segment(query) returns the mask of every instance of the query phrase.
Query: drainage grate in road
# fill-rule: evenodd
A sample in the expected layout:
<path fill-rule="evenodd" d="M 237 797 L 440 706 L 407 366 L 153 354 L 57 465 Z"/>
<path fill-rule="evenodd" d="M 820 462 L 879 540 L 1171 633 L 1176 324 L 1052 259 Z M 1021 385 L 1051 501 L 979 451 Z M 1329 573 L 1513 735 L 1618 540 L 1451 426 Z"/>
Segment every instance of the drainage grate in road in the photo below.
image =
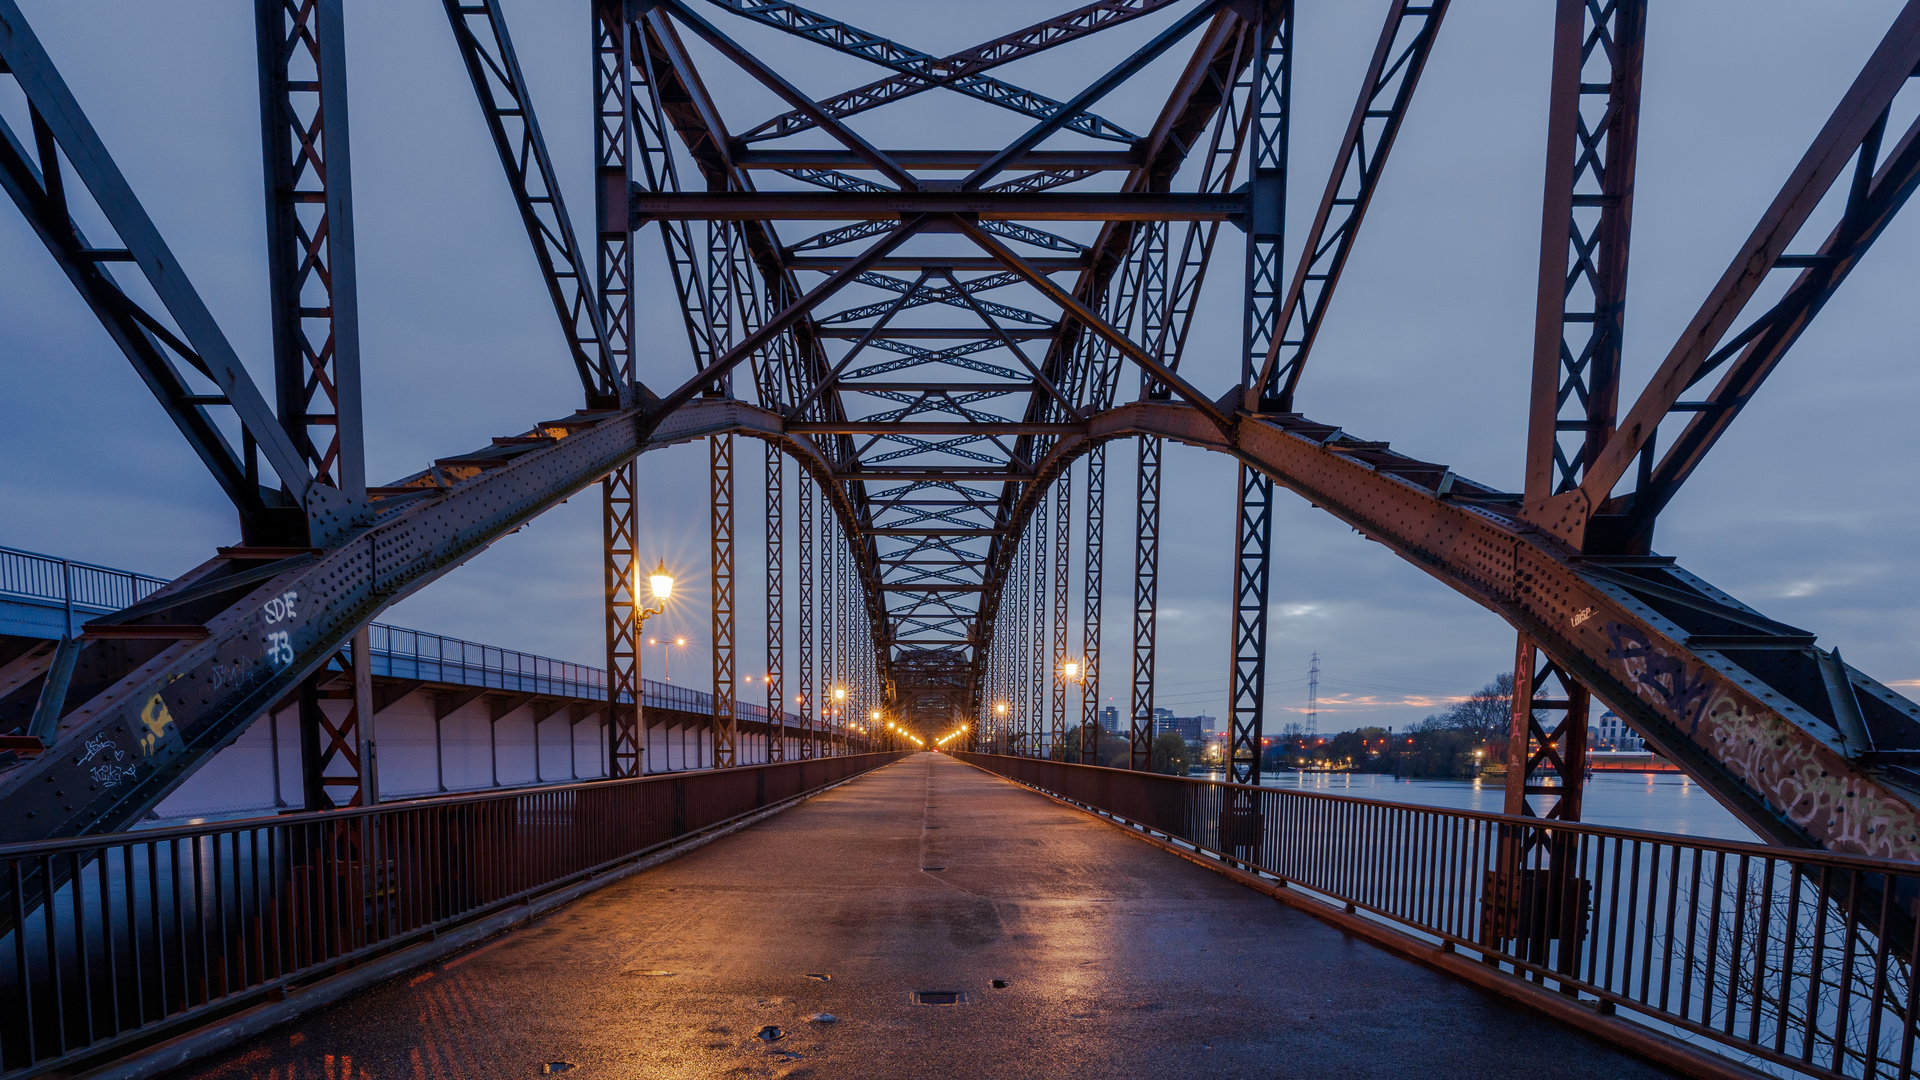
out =
<path fill-rule="evenodd" d="M 933 1005 L 938 1006 L 962 1004 L 965 1000 L 964 993 L 957 991 L 919 990 L 913 993 L 913 1003 L 920 1005 Z"/>
<path fill-rule="evenodd" d="M 1009 985 L 1007 981 L 1003 979 L 993 979 L 990 983 L 991 988 L 996 989 L 1006 989 Z"/>
<path fill-rule="evenodd" d="M 943 866 L 927 866 L 920 868 L 925 872 L 944 872 L 947 868 Z"/>

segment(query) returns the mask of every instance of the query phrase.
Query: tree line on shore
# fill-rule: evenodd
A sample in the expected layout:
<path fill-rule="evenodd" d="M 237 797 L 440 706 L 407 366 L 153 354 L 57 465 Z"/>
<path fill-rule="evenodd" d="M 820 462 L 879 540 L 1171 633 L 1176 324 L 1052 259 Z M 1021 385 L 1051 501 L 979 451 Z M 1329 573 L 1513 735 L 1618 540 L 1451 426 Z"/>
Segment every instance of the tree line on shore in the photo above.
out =
<path fill-rule="evenodd" d="M 1512 674 L 1502 672 L 1478 691 L 1398 733 L 1382 727 L 1367 727 L 1323 737 L 1308 738 L 1299 722 L 1287 725 L 1278 736 L 1267 738 L 1262 757 L 1262 772 L 1302 768 L 1387 773 L 1405 777 L 1468 778 L 1477 775 L 1485 763 L 1503 761 L 1511 719 Z M 1186 775 L 1194 766 L 1217 764 L 1218 746 L 1194 746 L 1176 732 L 1159 732 L 1152 745 L 1152 771 L 1169 775 Z M 1129 742 L 1125 736 L 1103 731 L 1097 737 L 1097 765 L 1126 769 L 1129 764 Z M 1078 726 L 1066 733 L 1066 760 L 1080 762 L 1081 732 Z"/>

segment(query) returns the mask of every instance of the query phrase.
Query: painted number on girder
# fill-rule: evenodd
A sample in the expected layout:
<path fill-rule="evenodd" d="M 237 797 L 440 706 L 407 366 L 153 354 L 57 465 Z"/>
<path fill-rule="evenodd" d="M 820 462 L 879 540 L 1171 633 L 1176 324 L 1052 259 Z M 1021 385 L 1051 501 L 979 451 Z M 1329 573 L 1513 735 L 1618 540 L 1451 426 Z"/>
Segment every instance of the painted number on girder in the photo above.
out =
<path fill-rule="evenodd" d="M 298 593 L 293 590 L 269 600 L 262 608 L 262 616 L 269 626 L 294 619 L 297 614 Z M 266 635 L 267 647 L 267 659 L 278 666 L 287 666 L 294 661 L 294 651 L 291 645 L 289 631 L 271 631 Z"/>

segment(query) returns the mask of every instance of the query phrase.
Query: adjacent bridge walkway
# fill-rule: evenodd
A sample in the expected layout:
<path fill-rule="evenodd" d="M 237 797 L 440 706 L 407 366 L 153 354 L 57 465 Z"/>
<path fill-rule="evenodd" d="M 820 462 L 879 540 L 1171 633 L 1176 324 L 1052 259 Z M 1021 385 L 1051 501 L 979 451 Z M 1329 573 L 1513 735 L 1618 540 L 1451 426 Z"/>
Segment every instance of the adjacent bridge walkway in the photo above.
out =
<path fill-rule="evenodd" d="M 578 1077 L 1275 1077 L 1656 1077 L 1670 1074 L 1492 995 L 1382 951 L 1111 826 L 943 755 L 921 753 L 672 861 L 605 888 L 537 923 L 389 983 L 200 1064 L 180 1076 L 287 1080 L 538 1075 L 547 1063 L 567 1062 Z M 919 991 L 958 996 L 954 1005 L 916 1004 Z"/>

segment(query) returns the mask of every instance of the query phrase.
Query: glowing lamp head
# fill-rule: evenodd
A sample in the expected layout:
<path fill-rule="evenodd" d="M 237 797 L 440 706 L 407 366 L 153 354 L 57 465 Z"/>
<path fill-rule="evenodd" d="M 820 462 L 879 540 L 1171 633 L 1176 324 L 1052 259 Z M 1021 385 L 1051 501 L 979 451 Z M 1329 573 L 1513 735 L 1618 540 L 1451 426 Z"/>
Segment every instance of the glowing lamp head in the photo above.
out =
<path fill-rule="evenodd" d="M 653 598 L 664 601 L 670 597 L 675 580 L 665 567 L 663 558 L 656 569 L 649 577 L 649 581 Z"/>
<path fill-rule="evenodd" d="M 1063 662 L 1061 670 L 1063 677 L 1069 681 L 1077 680 L 1080 670 L 1080 665 L 1075 661 L 1070 660 Z"/>
<path fill-rule="evenodd" d="M 847 693 L 844 687 L 835 687 L 833 691 L 833 699 L 837 702 L 842 702 L 846 700 Z"/>
<path fill-rule="evenodd" d="M 1008 709 L 1006 703 L 1002 702 L 996 704 L 996 714 L 1003 716 L 1007 715 Z"/>
<path fill-rule="evenodd" d="M 877 722 L 881 717 L 880 711 L 876 709 L 870 712 L 870 719 Z"/>
<path fill-rule="evenodd" d="M 684 637 L 677 637 L 674 641 L 675 646 L 683 647 L 688 643 Z"/>

